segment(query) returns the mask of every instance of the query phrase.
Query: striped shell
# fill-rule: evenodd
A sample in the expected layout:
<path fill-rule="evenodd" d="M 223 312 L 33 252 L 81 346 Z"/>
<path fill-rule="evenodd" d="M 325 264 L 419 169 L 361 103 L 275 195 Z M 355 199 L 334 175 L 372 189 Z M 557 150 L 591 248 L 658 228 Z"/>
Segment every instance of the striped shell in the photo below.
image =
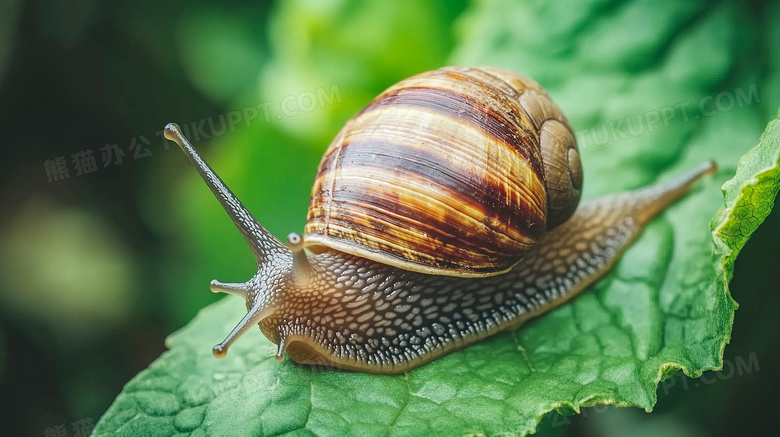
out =
<path fill-rule="evenodd" d="M 334 249 L 412 271 L 453 276 L 490 276 L 511 269 L 543 233 L 569 218 L 576 208 L 581 192 L 582 172 L 574 135 L 562 112 L 536 82 L 510 71 L 493 68 L 448 67 L 419 74 L 390 87 L 347 123 L 328 148 L 320 164 L 312 192 L 305 235 L 306 247 L 315 252 Z"/>

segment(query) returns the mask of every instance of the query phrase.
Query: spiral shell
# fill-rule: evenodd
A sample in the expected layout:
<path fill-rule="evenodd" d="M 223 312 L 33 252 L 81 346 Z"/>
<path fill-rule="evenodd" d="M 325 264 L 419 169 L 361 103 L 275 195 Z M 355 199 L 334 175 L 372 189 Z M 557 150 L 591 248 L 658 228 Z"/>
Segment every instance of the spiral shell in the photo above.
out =
<path fill-rule="evenodd" d="M 556 104 L 537 83 L 514 72 L 493 68 L 449 67 L 416 75 L 389 88 L 347 123 L 324 154 L 314 182 L 306 226 L 305 245 L 316 253 L 330 248 L 408 270 L 442 275 L 487 276 L 509 271 L 546 231 L 570 218 L 579 202 L 582 180 L 580 160 L 572 130 Z"/>

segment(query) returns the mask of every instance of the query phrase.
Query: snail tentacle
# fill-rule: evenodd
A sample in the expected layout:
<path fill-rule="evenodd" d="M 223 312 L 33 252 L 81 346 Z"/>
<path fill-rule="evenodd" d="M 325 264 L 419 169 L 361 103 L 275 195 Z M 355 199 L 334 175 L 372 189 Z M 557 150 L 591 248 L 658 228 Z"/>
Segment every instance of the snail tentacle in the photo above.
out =
<path fill-rule="evenodd" d="M 169 123 L 164 130 L 164 134 L 167 139 L 176 142 L 193 163 L 204 180 L 242 234 L 250 247 L 258 263 L 262 263 L 264 259 L 276 252 L 289 252 L 287 248 L 275 237 L 262 226 L 227 187 L 211 168 L 195 150 L 181 132 L 179 126 L 174 123 Z"/>
<path fill-rule="evenodd" d="M 297 285 L 302 286 L 308 283 L 314 273 L 304 248 L 304 238 L 301 234 L 293 232 L 294 233 L 289 234 L 287 240 L 287 246 L 291 251 L 293 256 L 291 277 Z"/>
<path fill-rule="evenodd" d="M 223 283 L 216 280 L 212 280 L 210 284 L 210 290 L 214 293 L 223 293 L 232 294 L 246 299 L 248 295 L 252 288 L 246 283 Z"/>
<path fill-rule="evenodd" d="M 276 309 L 272 306 L 255 305 L 250 310 L 234 328 L 222 342 L 213 347 L 213 355 L 218 358 L 223 358 L 227 353 L 229 347 L 239 338 L 250 329 L 259 323 Z"/>

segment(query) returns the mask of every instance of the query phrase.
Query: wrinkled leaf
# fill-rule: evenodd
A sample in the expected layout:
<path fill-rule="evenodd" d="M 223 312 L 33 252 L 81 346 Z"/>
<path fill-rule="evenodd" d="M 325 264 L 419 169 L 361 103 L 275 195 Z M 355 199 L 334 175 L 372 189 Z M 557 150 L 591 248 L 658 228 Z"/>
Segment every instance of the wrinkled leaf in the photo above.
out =
<path fill-rule="evenodd" d="M 740 160 L 736 176 L 722 186 L 726 206 L 722 217 L 715 216 L 712 223 L 718 252 L 723 255 L 723 268 L 727 280 L 731 279 L 733 266 L 737 255 L 751 235 L 771 212 L 780 186 L 780 127 L 780 111 L 767 127 L 757 146 L 750 151 Z"/>
<path fill-rule="evenodd" d="M 562 107 L 577 132 L 583 152 L 588 197 L 667 179 L 706 159 L 717 158 L 721 170 L 652 223 L 610 274 L 576 299 L 517 330 L 501 334 L 397 377 L 322 370 L 273 360 L 274 346 L 257 330 L 250 331 L 222 361 L 213 358 L 209 347 L 221 340 L 246 310 L 239 298 L 227 298 L 203 310 L 190 324 L 169 338 L 169 350 L 129 383 L 96 427 L 95 434 L 207 435 L 446 435 L 512 433 L 525 436 L 551 411 L 569 415 L 596 403 L 654 408 L 658 382 L 680 370 L 693 377 L 722 365 L 723 348 L 729 340 L 736 304 L 729 295 L 728 283 L 738 251 L 770 211 L 780 183 L 780 147 L 778 121 L 771 122 L 756 148 L 736 162 L 757 140 L 764 121 L 755 81 L 759 65 L 736 68 L 741 53 L 756 43 L 739 31 L 745 16 L 729 4 L 632 1 L 606 13 L 601 1 L 562 7 L 546 2 L 483 1 L 477 2 L 460 23 L 460 43 L 451 63 L 499 65 L 521 71 L 541 82 Z M 717 187 L 730 178 L 723 188 L 726 207 Z"/>

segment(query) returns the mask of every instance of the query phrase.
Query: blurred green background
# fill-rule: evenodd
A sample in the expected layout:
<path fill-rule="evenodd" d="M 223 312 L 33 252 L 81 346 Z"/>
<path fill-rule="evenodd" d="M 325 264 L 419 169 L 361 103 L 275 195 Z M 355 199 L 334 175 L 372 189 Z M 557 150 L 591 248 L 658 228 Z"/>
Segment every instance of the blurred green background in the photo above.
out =
<path fill-rule="evenodd" d="M 72 421 L 89 418 L 96 422 L 126 382 L 165 350 L 164 337 L 188 322 L 200 309 L 219 298 L 208 291 L 209 280 L 242 281 L 254 274 L 253 258 L 238 233 L 178 149 L 159 135 L 166 122 L 177 121 L 204 156 L 270 231 L 279 236 L 303 229 L 310 186 L 321 153 L 344 122 L 386 87 L 403 78 L 469 56 L 463 46 L 477 51 L 480 44 L 458 44 L 465 18 L 476 8 L 493 7 L 484 1 L 446 0 L 379 2 L 297 0 L 273 2 L 248 1 L 130 2 L 0 0 L 0 142 L 3 152 L 0 195 L 0 422 L 3 435 L 39 435 L 60 425 L 73 436 Z M 780 220 L 776 211 L 755 235 L 738 261 L 732 292 L 741 305 L 725 360 L 756 358 L 759 367 L 746 374 L 685 387 L 681 380 L 660 390 L 657 411 L 650 416 L 638 410 L 592 409 L 581 416 L 549 416 L 540 426 L 539 435 L 620 435 L 631 434 L 704 435 L 755 434 L 769 427 L 779 380 L 775 370 L 780 342 L 777 317 L 779 272 L 776 259 Z M 748 49 L 722 81 L 756 66 L 762 112 L 767 118 L 778 106 L 777 59 L 767 55 L 770 42 L 758 35 L 773 34 L 763 2 L 750 2 L 739 37 Z M 564 12 L 564 8 L 532 9 L 541 15 Z M 549 73 L 553 81 L 572 71 Z M 529 39 L 557 38 L 551 35 L 528 35 Z M 604 4 L 604 15 L 620 7 Z M 597 48 L 619 48 L 619 40 Z"/>

